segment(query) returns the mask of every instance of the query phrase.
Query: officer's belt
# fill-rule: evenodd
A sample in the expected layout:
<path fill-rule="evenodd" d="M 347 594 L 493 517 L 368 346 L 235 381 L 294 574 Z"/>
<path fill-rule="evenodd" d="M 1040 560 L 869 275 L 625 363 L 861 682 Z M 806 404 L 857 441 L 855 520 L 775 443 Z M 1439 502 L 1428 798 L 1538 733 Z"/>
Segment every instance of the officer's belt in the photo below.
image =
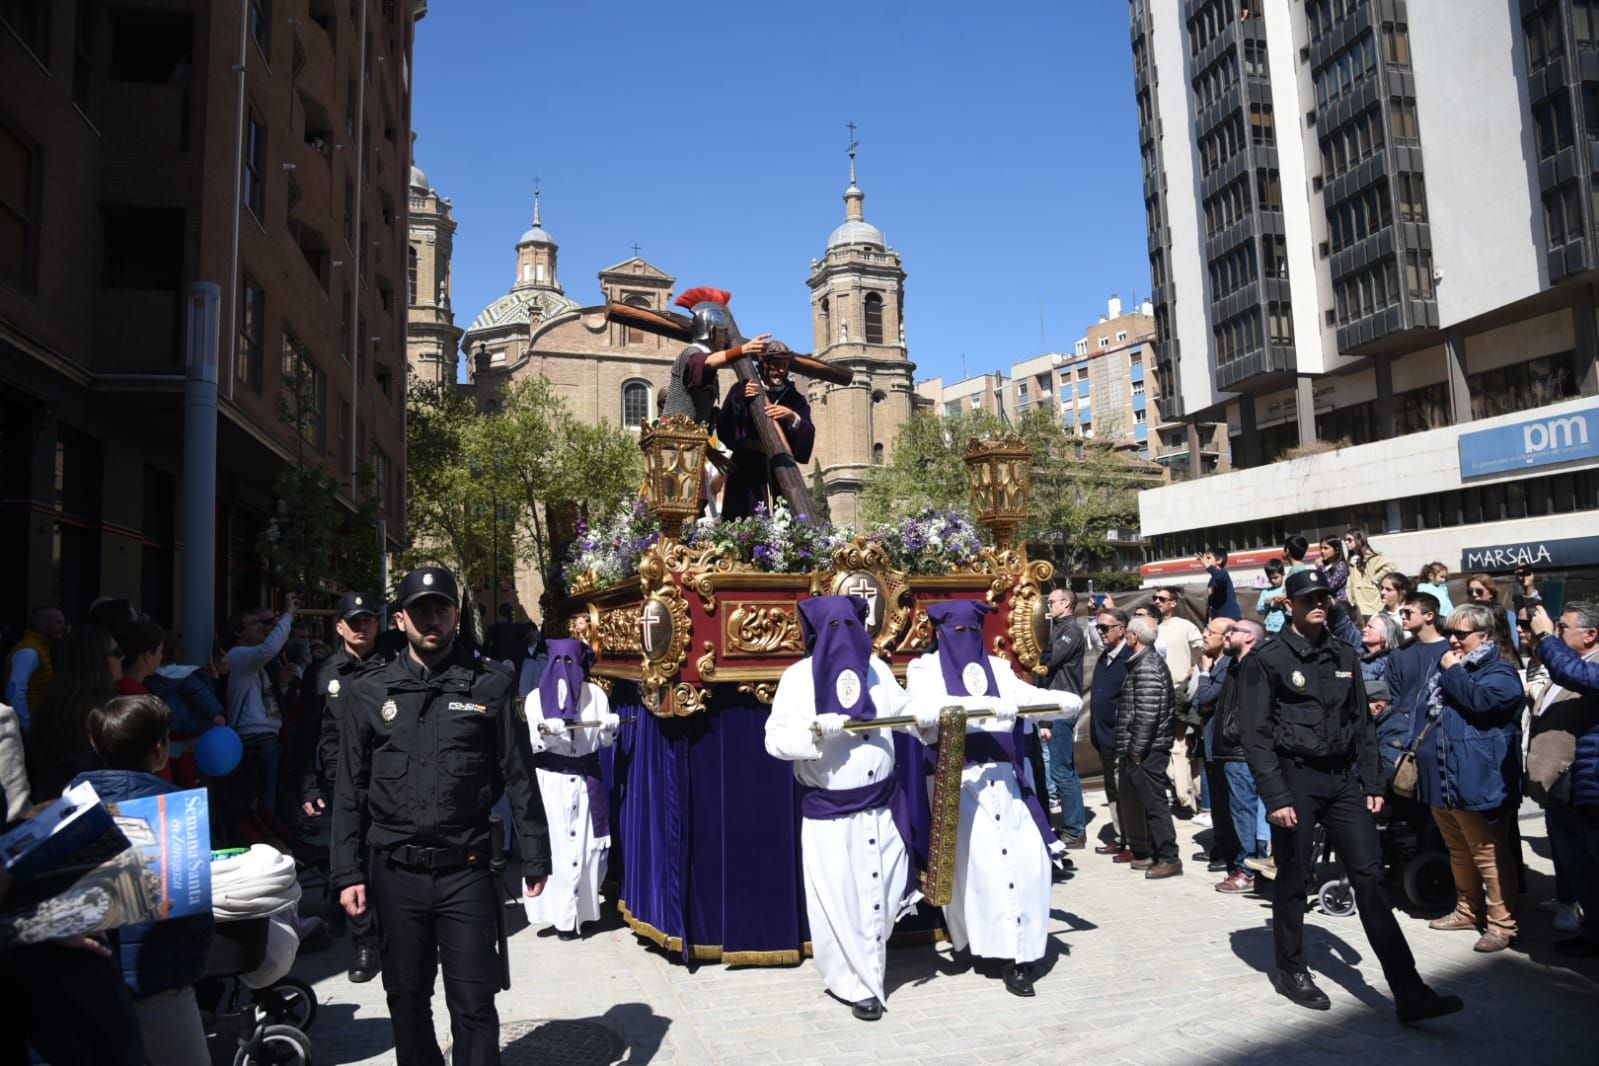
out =
<path fill-rule="evenodd" d="M 487 859 L 486 850 L 445 847 L 428 847 L 412 845 L 399 845 L 391 848 L 384 849 L 382 853 L 387 861 L 393 864 L 417 869 L 438 870 L 482 863 Z"/>
<path fill-rule="evenodd" d="M 1286 755 L 1279 753 L 1279 759 L 1298 767 L 1330 772 L 1346 769 L 1353 765 L 1354 760 L 1346 756 L 1310 756 Z"/>

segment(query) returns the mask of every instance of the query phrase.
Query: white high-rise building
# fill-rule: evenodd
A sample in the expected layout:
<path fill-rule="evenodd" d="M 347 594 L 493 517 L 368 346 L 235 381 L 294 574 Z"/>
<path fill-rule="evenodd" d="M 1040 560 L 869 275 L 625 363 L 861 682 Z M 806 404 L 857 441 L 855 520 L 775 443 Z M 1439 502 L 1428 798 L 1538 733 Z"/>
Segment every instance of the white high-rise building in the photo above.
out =
<path fill-rule="evenodd" d="M 1152 576 L 1175 574 L 1203 541 L 1269 556 L 1287 532 L 1321 535 L 1361 526 L 1408 572 L 1435 558 L 1459 569 L 1488 558 L 1486 549 L 1570 539 L 1592 529 L 1599 504 L 1599 413 L 1593 284 L 1599 277 L 1599 73 L 1599 9 L 1574 0 L 1306 0 L 1129 0 L 1157 338 L 1155 361 L 1163 420 L 1228 425 L 1234 471 L 1143 493 L 1144 532 L 1153 544 Z M 1550 554 L 1557 569 L 1599 565 L 1599 540 Z M 1571 427 L 1572 448 L 1533 448 L 1552 424 Z"/>

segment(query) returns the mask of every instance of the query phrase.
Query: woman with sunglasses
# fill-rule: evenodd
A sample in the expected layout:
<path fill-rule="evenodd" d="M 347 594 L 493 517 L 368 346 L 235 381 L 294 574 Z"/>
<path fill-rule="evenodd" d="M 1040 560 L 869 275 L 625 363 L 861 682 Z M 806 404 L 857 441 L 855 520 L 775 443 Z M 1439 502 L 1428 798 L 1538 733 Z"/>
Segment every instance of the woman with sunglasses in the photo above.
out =
<path fill-rule="evenodd" d="M 1371 545 L 1364 531 L 1350 528 L 1345 534 L 1343 540 L 1349 571 L 1347 586 L 1347 599 L 1365 619 L 1383 609 L 1383 603 L 1378 584 L 1383 577 L 1396 569 L 1393 563 Z"/>
<path fill-rule="evenodd" d="M 1423 713 L 1415 721 L 1418 780 L 1416 798 L 1430 807 L 1448 847 L 1458 900 L 1453 913 L 1429 923 L 1431 929 L 1446 931 L 1482 931 L 1474 950 L 1488 954 L 1508 948 L 1516 937 L 1517 870 L 1511 826 L 1521 795 L 1520 718 L 1526 695 L 1518 671 L 1503 658 L 1494 636 L 1494 613 L 1486 606 L 1472 604 L 1454 610 L 1444 628 L 1450 647 L 1428 685 Z"/>

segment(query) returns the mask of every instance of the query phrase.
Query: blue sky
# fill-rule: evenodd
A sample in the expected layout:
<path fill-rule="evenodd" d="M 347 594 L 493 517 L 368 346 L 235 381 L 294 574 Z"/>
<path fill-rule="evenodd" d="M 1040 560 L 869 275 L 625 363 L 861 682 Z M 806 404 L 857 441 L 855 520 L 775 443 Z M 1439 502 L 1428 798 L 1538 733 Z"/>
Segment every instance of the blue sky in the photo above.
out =
<path fill-rule="evenodd" d="M 770 331 L 806 351 L 811 335 L 806 276 L 843 214 L 849 120 L 856 123 L 866 216 L 902 255 L 907 272 L 906 337 L 919 379 L 991 371 L 1045 351 L 1068 350 L 1116 291 L 1127 301 L 1149 288 L 1126 4 L 1116 0 L 1061 0 L 978 5 L 931 0 L 821 0 L 807 4 L 435 1 L 417 29 L 413 115 L 417 161 L 442 195 L 452 198 L 456 217 L 453 306 L 463 326 L 512 284 L 515 240 L 530 222 L 533 177 L 542 177 L 544 224 L 560 244 L 559 274 L 567 295 L 585 305 L 599 302 L 597 271 L 629 257 L 637 241 L 645 258 L 678 278 L 678 290 L 699 284 L 727 288 L 744 332 Z"/>

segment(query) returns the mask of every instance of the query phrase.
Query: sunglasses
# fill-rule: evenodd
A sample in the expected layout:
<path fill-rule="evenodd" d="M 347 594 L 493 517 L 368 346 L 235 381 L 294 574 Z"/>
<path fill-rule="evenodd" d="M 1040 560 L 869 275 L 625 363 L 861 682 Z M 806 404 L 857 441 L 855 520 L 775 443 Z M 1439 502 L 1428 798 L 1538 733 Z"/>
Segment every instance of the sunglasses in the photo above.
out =
<path fill-rule="evenodd" d="M 1331 594 L 1327 591 L 1323 590 L 1314 591 L 1305 593 L 1293 598 L 1297 600 L 1308 600 L 1320 603 L 1330 602 L 1331 598 Z"/>
<path fill-rule="evenodd" d="M 1463 642 L 1467 637 L 1481 631 L 1466 629 L 1447 629 L 1442 632 L 1446 638 L 1459 640 Z"/>
<path fill-rule="evenodd" d="M 1152 598 L 1153 602 L 1162 603 L 1175 602 L 1175 598 L 1170 596 L 1154 596 Z"/>
<path fill-rule="evenodd" d="M 1477 587 L 1473 587 L 1468 590 L 1469 596 L 1474 599 L 1489 598 L 1494 594 L 1491 591 Z"/>
<path fill-rule="evenodd" d="M 1120 623 L 1108 624 L 1096 623 L 1095 627 L 1096 631 L 1102 632 L 1106 632 L 1116 628 L 1120 628 L 1122 627 Z"/>

